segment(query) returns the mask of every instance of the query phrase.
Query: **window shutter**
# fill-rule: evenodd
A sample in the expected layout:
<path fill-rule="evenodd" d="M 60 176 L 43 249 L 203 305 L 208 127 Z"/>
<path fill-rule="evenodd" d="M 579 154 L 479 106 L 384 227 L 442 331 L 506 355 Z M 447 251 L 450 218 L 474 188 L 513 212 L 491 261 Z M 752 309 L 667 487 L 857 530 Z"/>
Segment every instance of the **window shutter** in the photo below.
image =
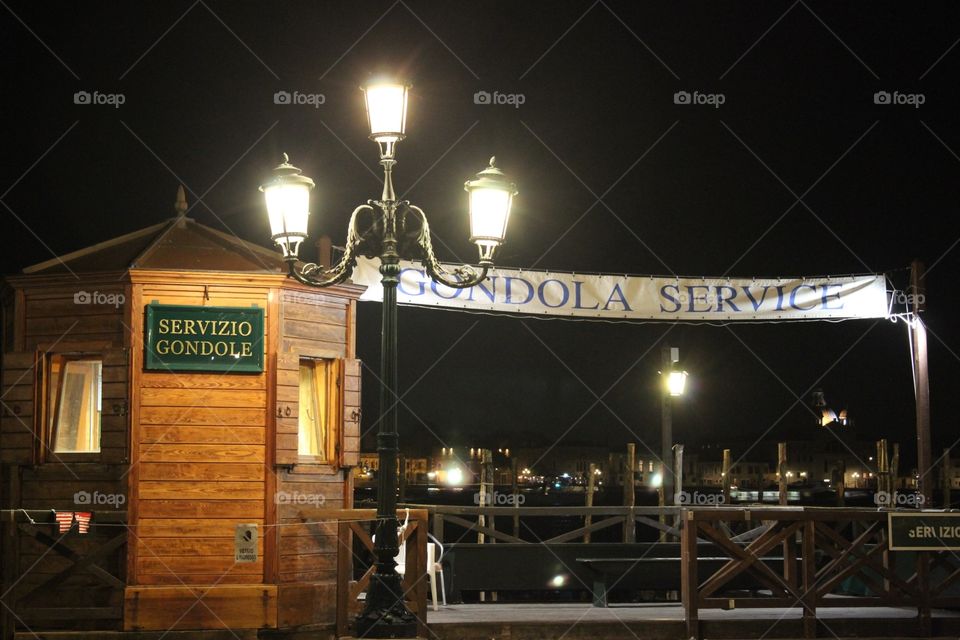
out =
<path fill-rule="evenodd" d="M 299 366 L 299 358 L 292 355 L 283 354 L 277 358 L 277 370 L 276 405 L 273 409 L 273 418 L 275 422 L 275 465 L 288 466 L 296 464 L 298 456 Z"/>
<path fill-rule="evenodd" d="M 344 377 L 345 367 L 343 358 L 329 361 L 327 392 L 328 399 L 325 426 L 327 430 L 326 435 L 327 446 L 325 452 L 327 461 L 335 468 L 340 467 L 342 462 L 343 400 Z"/>
<path fill-rule="evenodd" d="M 361 409 L 361 361 L 357 359 L 346 359 L 342 368 L 343 381 L 341 387 L 343 412 L 342 417 L 341 442 L 341 459 L 343 467 L 353 467 L 359 465 Z"/>
<path fill-rule="evenodd" d="M 0 397 L 3 401 L 0 405 L 0 462 L 28 465 L 35 463 L 39 443 L 35 416 L 40 408 L 37 404 L 38 363 L 41 357 L 38 352 L 4 352 L 2 363 L 2 384 L 0 384 Z"/>

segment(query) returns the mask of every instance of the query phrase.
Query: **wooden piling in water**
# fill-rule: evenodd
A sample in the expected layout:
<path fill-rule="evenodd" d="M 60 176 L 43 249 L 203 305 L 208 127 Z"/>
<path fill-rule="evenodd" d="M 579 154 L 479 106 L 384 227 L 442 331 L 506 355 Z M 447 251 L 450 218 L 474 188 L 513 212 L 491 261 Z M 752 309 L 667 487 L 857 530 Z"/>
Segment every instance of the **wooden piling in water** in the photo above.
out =
<path fill-rule="evenodd" d="M 731 483 L 730 478 L 731 456 L 731 449 L 723 449 L 722 468 L 722 481 L 724 504 L 729 504 L 731 496 L 730 491 Z"/>
<path fill-rule="evenodd" d="M 899 468 L 900 452 L 899 443 L 893 443 L 893 451 L 890 463 L 890 469 L 889 473 L 890 477 L 889 482 L 889 492 L 892 497 L 898 487 L 899 481 Z"/>
<path fill-rule="evenodd" d="M 943 507 L 949 509 L 952 504 L 952 473 L 951 448 L 946 448 L 943 455 L 942 470 L 942 475 Z"/>
<path fill-rule="evenodd" d="M 787 444 L 781 441 L 778 445 L 778 465 L 777 469 L 778 477 L 778 483 L 779 505 L 788 505 L 787 494 L 787 480 L 786 476 L 787 470 Z"/>
<path fill-rule="evenodd" d="M 585 505 L 588 507 L 592 507 L 595 488 L 596 467 L 595 463 L 589 463 L 587 487 L 585 499 Z M 586 514 L 584 521 L 584 526 L 589 528 L 592 523 L 592 515 Z M 588 529 L 584 534 L 583 541 L 585 543 L 589 543 L 591 538 L 591 533 Z"/>
<path fill-rule="evenodd" d="M 635 443 L 627 443 L 627 449 L 623 485 L 623 500 L 624 506 L 632 508 L 635 506 L 636 461 L 636 450 Z M 624 521 L 624 525 L 623 542 L 635 542 L 635 531 L 636 524 L 633 517 L 627 517 Z"/>

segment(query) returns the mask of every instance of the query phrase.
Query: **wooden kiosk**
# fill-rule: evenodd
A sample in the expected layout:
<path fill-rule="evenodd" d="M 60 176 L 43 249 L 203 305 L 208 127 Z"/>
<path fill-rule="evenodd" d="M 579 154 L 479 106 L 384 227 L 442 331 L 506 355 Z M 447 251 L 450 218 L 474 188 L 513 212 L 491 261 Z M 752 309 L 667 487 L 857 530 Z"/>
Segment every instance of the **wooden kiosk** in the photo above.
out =
<path fill-rule="evenodd" d="M 181 191 L 173 219 L 34 266 L 6 279 L 3 292 L 2 419 L 0 423 L 0 460 L 2 464 L 3 554 L 4 630 L 79 630 L 261 629 L 333 624 L 336 610 L 337 525 L 308 521 L 303 510 L 352 508 L 352 474 L 359 452 L 360 366 L 355 357 L 356 300 L 364 288 L 348 284 L 317 291 L 290 280 L 279 254 L 184 218 L 186 204 Z M 90 532 L 58 531 L 54 512 L 92 512 Z"/>

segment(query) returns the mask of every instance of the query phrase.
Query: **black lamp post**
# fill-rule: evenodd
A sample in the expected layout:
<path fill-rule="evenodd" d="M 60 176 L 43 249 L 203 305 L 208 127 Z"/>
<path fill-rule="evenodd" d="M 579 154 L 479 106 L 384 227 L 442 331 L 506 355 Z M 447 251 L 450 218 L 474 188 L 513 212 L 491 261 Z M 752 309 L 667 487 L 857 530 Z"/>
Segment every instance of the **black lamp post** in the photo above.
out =
<path fill-rule="evenodd" d="M 676 481 L 676 474 L 680 471 L 675 468 L 674 450 L 672 428 L 672 408 L 673 398 L 683 395 L 685 388 L 687 373 L 679 365 L 679 349 L 665 345 L 661 348 L 663 386 L 661 394 L 661 453 L 663 465 L 663 471 L 661 475 L 661 482 L 665 503 L 669 505 L 675 503 Z"/>
<path fill-rule="evenodd" d="M 416 617 L 407 609 L 395 560 L 398 550 L 396 506 L 398 441 L 397 428 L 397 297 L 401 258 L 420 259 L 432 279 L 451 288 L 468 288 L 483 281 L 492 265 L 495 250 L 503 241 L 516 188 L 490 159 L 489 166 L 464 186 L 469 195 L 471 239 L 479 248 L 479 272 L 467 264 L 449 272 L 435 259 L 427 217 L 420 208 L 396 198 L 391 178 L 397 144 L 404 139 L 409 86 L 398 82 L 376 82 L 363 87 L 371 139 L 378 143 L 384 175 L 382 197 L 355 208 L 349 222 L 344 255 L 338 264 L 326 270 L 315 264 L 297 264 L 299 246 L 307 236 L 309 194 L 315 183 L 288 162 L 287 155 L 261 188 L 265 195 L 273 240 L 280 246 L 291 277 L 308 286 L 325 287 L 343 282 L 351 275 L 358 255 L 380 259 L 383 291 L 382 318 L 380 415 L 378 439 L 379 468 L 377 493 L 378 503 L 375 551 L 377 572 L 372 576 L 364 610 L 355 622 L 359 637 L 382 638 L 416 637 Z"/>

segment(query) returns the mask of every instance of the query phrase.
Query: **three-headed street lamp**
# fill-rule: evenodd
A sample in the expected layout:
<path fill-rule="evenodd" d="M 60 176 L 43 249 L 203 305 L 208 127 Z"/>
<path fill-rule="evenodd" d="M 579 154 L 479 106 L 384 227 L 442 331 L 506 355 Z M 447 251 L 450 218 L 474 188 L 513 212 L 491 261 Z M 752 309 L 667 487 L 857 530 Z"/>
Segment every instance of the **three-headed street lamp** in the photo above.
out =
<path fill-rule="evenodd" d="M 308 234 L 309 196 L 315 183 L 290 164 L 287 155 L 260 189 L 264 194 L 273 239 L 281 249 L 291 277 L 308 286 L 325 287 L 341 283 L 351 276 L 358 255 L 379 259 L 383 292 L 380 375 L 380 413 L 378 439 L 379 468 L 377 494 L 376 571 L 371 580 L 364 609 L 357 620 L 357 636 L 376 638 L 416 637 L 416 617 L 407 609 L 395 560 L 398 550 L 396 507 L 398 438 L 397 431 L 397 299 L 401 259 L 419 259 L 432 280 L 456 289 L 472 287 L 485 280 L 496 250 L 503 242 L 516 187 L 496 166 L 492 157 L 488 167 L 464 184 L 469 198 L 470 240 L 479 247 L 478 270 L 468 264 L 448 271 L 435 258 L 428 221 L 424 211 L 405 200 L 397 200 L 392 181 L 397 145 L 405 136 L 409 84 L 376 81 L 363 87 L 371 139 L 378 143 L 384 178 L 381 198 L 356 207 L 350 217 L 344 253 L 338 264 L 326 269 L 314 263 L 298 264 L 298 250 Z"/>

